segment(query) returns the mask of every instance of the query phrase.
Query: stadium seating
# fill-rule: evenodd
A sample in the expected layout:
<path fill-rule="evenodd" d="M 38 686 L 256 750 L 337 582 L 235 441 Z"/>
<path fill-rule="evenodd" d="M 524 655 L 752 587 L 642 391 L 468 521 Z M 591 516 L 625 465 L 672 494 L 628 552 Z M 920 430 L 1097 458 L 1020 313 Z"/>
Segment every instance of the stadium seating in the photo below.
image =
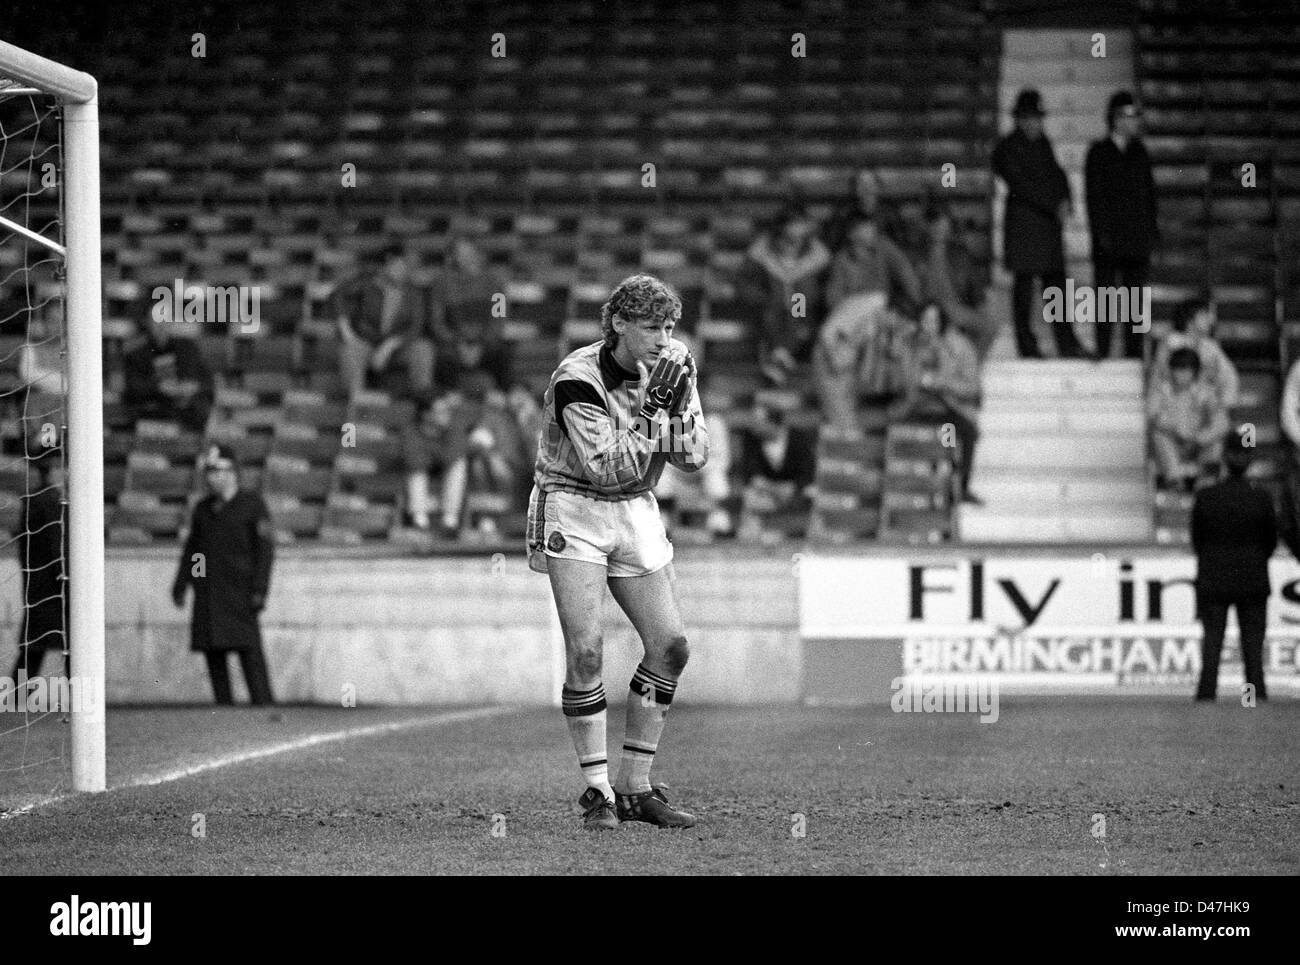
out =
<path fill-rule="evenodd" d="M 1008 5 L 961 0 L 924 4 L 824 0 L 800 10 L 810 57 L 789 57 L 788 9 L 781 3 L 731 4 L 647 4 L 617 11 L 583 0 L 499 12 L 512 40 L 506 58 L 473 47 L 482 11 L 468 0 L 440 3 L 436 19 L 383 2 L 359 9 L 336 0 L 284 11 L 236 0 L 226 18 L 238 26 L 239 44 L 211 43 L 202 59 L 183 46 L 163 52 L 129 28 L 132 15 L 189 37 L 184 12 L 161 2 L 127 5 L 111 41 L 52 30 L 34 47 L 81 64 L 101 81 L 108 398 L 121 389 L 113 365 L 155 285 L 180 277 L 226 284 L 268 277 L 305 309 L 295 331 L 245 338 L 205 330 L 199 344 L 222 385 L 209 436 L 230 440 L 259 473 L 289 392 L 310 389 L 341 405 L 336 342 L 323 309 L 327 293 L 364 252 L 398 236 L 436 270 L 450 235 L 473 237 L 511 280 L 507 328 L 521 382 L 538 391 L 562 349 L 592 335 L 592 292 L 639 268 L 663 273 L 688 295 L 683 332 L 696 335 L 713 371 L 751 390 L 760 384 L 750 325 L 731 282 L 757 226 L 793 192 L 825 215 L 856 167 L 875 165 L 888 196 L 916 195 L 931 187 L 938 164 L 953 160 L 962 173 L 951 201 L 962 216 L 990 222 L 988 152 L 1016 88 L 1036 84 L 1049 104 L 1049 130 L 1077 191 L 1085 143 L 1099 133 L 1106 94 L 1136 76 L 1161 195 L 1163 244 L 1152 267 L 1157 322 L 1184 296 L 1208 287 L 1220 308 L 1220 338 L 1250 387 L 1233 417 L 1256 425 L 1266 449 L 1260 472 L 1275 475 L 1279 381 L 1300 346 L 1300 62 L 1292 43 L 1296 11 L 1276 2 L 1264 9 L 1140 0 L 1132 31 L 1108 28 L 1106 58 L 1084 57 L 1093 32 L 1055 31 L 1051 40 L 1001 29 Z M 132 469 L 110 423 L 109 503 L 135 492 L 171 498 L 177 479 Z M 1086 278 L 1086 227 L 1081 204 L 1066 235 L 1072 273 Z M 0 344 L 0 383 L 12 387 L 17 355 Z M 342 165 L 356 164 L 356 187 L 341 188 Z M 54 217 L 49 201 L 36 197 L 33 218 Z"/>

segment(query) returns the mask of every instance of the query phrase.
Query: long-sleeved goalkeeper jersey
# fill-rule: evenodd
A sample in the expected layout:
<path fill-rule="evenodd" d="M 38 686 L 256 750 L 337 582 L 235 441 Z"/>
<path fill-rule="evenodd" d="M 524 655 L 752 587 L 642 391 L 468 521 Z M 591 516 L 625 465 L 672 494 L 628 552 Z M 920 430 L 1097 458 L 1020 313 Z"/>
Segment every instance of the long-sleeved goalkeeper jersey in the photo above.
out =
<path fill-rule="evenodd" d="M 640 390 L 640 375 L 624 370 L 601 341 L 573 351 L 560 363 L 545 393 L 534 483 L 543 492 L 568 492 L 605 500 L 625 500 L 654 489 L 667 462 L 689 472 L 702 468 L 708 458 L 709 442 L 697 391 L 684 414 L 666 426 L 661 415 L 650 437 L 635 427 Z"/>

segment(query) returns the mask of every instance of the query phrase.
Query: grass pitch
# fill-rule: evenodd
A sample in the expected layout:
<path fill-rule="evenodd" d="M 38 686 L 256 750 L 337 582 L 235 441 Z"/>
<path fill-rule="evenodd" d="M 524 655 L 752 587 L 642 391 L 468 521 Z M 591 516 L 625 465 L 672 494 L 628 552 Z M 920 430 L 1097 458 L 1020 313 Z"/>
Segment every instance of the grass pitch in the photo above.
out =
<path fill-rule="evenodd" d="M 635 823 L 604 834 L 583 832 L 575 801 L 583 788 L 559 709 L 468 709 L 479 717 L 436 709 L 111 708 L 108 720 L 110 793 L 91 796 L 68 792 L 67 725 L 54 716 L 0 737 L 0 872 L 7 874 L 488 874 L 583 873 L 724 874 L 1300 874 L 1300 701 L 1284 700 L 1249 710 L 1225 699 L 1210 707 L 1181 698 L 1003 698 L 999 721 L 981 725 L 973 714 L 894 714 L 887 708 L 734 708 L 673 706 L 654 777 L 670 784 L 669 798 L 702 818 L 691 831 L 663 831 Z M 611 708 L 610 747 L 621 744 L 622 708 Z"/>

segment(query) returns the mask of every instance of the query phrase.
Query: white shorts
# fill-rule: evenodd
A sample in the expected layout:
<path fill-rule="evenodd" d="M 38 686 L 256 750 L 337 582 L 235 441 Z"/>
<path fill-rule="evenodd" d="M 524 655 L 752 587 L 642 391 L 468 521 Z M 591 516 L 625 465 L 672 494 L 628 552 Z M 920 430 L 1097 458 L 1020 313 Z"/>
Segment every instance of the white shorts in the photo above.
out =
<path fill-rule="evenodd" d="M 673 561 L 673 548 L 667 537 L 654 494 L 647 492 L 627 500 L 606 501 L 566 492 L 542 493 L 535 486 L 530 497 L 528 519 L 528 551 L 530 568 L 538 572 L 547 572 L 547 558 L 580 560 L 607 566 L 607 577 L 636 577 L 654 573 Z"/>

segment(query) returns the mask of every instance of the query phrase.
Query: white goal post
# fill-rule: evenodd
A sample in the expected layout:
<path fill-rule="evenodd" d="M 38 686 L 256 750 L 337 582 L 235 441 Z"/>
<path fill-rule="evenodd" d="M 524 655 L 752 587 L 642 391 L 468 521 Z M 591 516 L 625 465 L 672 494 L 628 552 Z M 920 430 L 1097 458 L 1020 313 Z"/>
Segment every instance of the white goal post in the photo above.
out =
<path fill-rule="evenodd" d="M 61 245 L 6 219 L 0 225 L 0 235 L 11 230 L 65 258 L 65 316 L 68 394 L 66 447 L 69 539 L 69 647 L 76 678 L 96 682 L 82 691 L 87 700 L 71 713 L 72 779 L 75 791 L 104 791 L 106 782 L 104 690 L 105 652 L 102 324 L 99 147 L 97 84 L 94 77 L 0 41 L 0 95 L 38 94 L 56 97 L 62 109 L 64 171 L 60 174 L 65 244 Z"/>

